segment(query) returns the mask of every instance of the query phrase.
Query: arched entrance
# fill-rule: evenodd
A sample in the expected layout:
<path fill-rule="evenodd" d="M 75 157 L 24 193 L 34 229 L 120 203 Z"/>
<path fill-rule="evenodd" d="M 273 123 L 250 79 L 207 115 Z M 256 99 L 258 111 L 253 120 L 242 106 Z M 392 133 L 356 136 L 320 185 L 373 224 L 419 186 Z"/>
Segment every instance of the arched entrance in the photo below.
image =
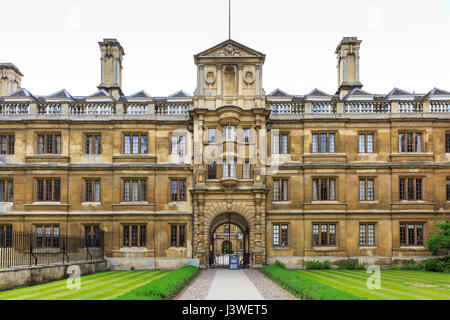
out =
<path fill-rule="evenodd" d="M 209 266 L 209 268 L 229 268 L 230 255 L 239 255 L 240 267 L 243 268 L 248 268 L 250 261 L 249 247 L 250 243 L 250 231 L 249 226 L 245 218 L 238 214 L 232 213 L 222 213 L 214 218 L 210 226 Z"/>

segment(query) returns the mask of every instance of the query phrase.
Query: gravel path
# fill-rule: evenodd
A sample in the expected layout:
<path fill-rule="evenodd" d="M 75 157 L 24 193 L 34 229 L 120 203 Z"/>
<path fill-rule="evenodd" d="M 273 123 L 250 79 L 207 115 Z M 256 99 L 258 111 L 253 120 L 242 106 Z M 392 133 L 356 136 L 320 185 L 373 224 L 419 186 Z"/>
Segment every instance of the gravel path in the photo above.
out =
<path fill-rule="evenodd" d="M 246 269 L 245 272 L 247 276 L 253 283 L 264 298 L 266 300 L 295 300 L 293 297 L 265 276 L 260 272 L 254 269 Z"/>
<path fill-rule="evenodd" d="M 211 269 L 207 269 L 202 271 L 200 275 L 191 283 L 189 287 L 176 298 L 176 300 L 205 300 L 208 294 L 214 278 L 216 273 L 216 270 Z"/>
<path fill-rule="evenodd" d="M 214 299 L 220 299 L 209 291 L 215 279 L 217 287 L 217 281 L 224 276 L 229 279 L 229 285 L 232 286 L 234 276 L 238 276 L 238 273 L 246 276 L 257 290 L 256 294 L 261 294 L 262 297 L 267 300 L 294 300 L 294 298 L 258 271 L 254 269 L 250 269 L 237 271 L 226 270 L 221 270 L 221 277 L 217 278 L 216 270 L 210 269 L 202 271 L 200 275 L 193 281 L 189 287 L 184 290 L 176 299 L 179 300 L 207 300 L 209 295 L 210 297 L 214 296 Z M 239 298 L 234 290 L 235 294 L 227 298 L 232 298 L 236 299 Z M 218 288 L 220 292 L 226 292 L 225 288 Z M 244 281 L 240 281 L 240 285 L 242 285 Z M 246 285 L 246 289 L 250 286 Z M 235 272 L 232 274 L 229 272 Z M 252 288 L 253 286 L 249 283 Z"/>

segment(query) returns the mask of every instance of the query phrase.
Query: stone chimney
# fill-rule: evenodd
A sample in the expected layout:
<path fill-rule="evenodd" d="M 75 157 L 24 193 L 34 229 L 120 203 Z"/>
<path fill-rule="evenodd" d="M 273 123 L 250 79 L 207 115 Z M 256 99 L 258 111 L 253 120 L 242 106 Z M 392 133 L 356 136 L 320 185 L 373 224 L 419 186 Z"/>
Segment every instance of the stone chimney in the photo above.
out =
<path fill-rule="evenodd" d="M 338 73 L 338 88 L 337 92 L 341 99 L 352 90 L 355 88 L 362 88 L 362 85 L 360 81 L 359 66 L 359 62 L 360 58 L 359 53 L 360 45 L 362 41 L 357 39 L 357 37 L 344 37 L 341 41 L 337 47 L 336 51 L 338 63 L 337 65 Z"/>
<path fill-rule="evenodd" d="M 101 53 L 101 82 L 98 88 L 103 89 L 112 95 L 113 97 L 118 98 L 122 95 L 122 88 L 121 90 L 122 82 L 122 61 L 125 54 L 124 50 L 120 44 L 116 39 L 105 38 L 102 42 L 99 42 Z"/>
<path fill-rule="evenodd" d="M 23 75 L 15 65 L 11 63 L 0 63 L 0 95 L 6 95 L 17 90 L 21 88 L 21 79 Z"/>

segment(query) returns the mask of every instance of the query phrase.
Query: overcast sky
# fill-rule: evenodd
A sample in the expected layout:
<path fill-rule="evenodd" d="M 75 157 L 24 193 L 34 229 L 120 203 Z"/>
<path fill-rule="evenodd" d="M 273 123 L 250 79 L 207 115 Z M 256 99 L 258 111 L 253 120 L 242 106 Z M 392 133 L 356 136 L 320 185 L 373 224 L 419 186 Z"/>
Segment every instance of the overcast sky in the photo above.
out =
<path fill-rule="evenodd" d="M 25 74 L 21 85 L 37 95 L 46 95 L 65 88 L 73 95 L 88 95 L 96 91 L 100 80 L 100 56 L 98 42 L 104 38 L 118 38 L 125 50 L 123 80 L 123 92 L 128 95 L 143 89 L 153 96 L 166 96 L 180 89 L 192 94 L 196 84 L 196 72 L 193 55 L 228 39 L 228 0 L 126 0 L 14 0 L 0 3 L 0 62 L 12 62 Z M 374 93 L 387 93 L 394 87 L 417 92 L 427 92 L 435 86 L 450 91 L 450 0 L 392 0 L 388 1 L 360 0 L 320 0 L 310 1 L 288 0 L 232 0 L 232 38 L 267 55 L 264 70 L 263 84 L 267 94 L 278 87 L 292 94 L 305 94 L 316 87 L 329 93 L 335 93 L 337 78 L 335 48 L 343 36 L 356 36 L 362 40 L 360 72 L 364 90 Z"/>

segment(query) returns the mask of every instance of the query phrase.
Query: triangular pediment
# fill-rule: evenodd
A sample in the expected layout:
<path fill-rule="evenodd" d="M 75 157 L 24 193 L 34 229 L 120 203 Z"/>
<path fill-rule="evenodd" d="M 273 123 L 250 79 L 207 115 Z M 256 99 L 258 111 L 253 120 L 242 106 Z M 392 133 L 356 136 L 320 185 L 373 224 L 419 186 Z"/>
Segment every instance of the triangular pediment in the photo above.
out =
<path fill-rule="evenodd" d="M 270 97 L 290 97 L 291 95 L 282 90 L 278 88 L 278 89 L 275 90 L 268 95 Z"/>
<path fill-rule="evenodd" d="M 73 100 L 73 97 L 64 89 L 44 97 L 45 100 Z"/>
<path fill-rule="evenodd" d="M 129 96 L 131 98 L 151 98 L 151 97 L 145 90 L 141 90 L 141 91 L 135 93 Z"/>
<path fill-rule="evenodd" d="M 312 90 L 307 96 L 314 96 L 319 97 L 330 96 L 329 94 L 316 88 Z"/>
<path fill-rule="evenodd" d="M 398 96 L 407 95 L 411 95 L 411 93 L 404 90 L 398 88 L 394 88 L 388 95 L 389 96 Z"/>
<path fill-rule="evenodd" d="M 438 88 L 433 88 L 430 92 L 429 94 L 432 95 L 450 95 L 450 92 L 448 91 L 443 90 Z"/>
<path fill-rule="evenodd" d="M 223 42 L 195 55 L 195 58 L 199 58 L 208 57 L 208 58 L 215 57 L 260 57 L 264 58 L 265 56 L 264 54 L 257 51 L 246 46 L 231 39 L 229 39 Z"/>
<path fill-rule="evenodd" d="M 184 91 L 182 90 L 180 90 L 168 96 L 171 98 L 177 98 L 192 97 Z"/>

